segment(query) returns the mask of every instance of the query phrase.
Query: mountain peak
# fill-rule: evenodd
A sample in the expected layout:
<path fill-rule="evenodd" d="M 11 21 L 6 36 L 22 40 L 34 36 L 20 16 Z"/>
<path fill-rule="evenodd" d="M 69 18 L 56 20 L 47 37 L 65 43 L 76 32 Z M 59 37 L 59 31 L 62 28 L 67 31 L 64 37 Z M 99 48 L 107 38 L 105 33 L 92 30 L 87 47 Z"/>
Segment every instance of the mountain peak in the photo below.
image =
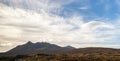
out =
<path fill-rule="evenodd" d="M 34 44 L 30 41 L 29 41 L 25 44 L 28 45 Z"/>

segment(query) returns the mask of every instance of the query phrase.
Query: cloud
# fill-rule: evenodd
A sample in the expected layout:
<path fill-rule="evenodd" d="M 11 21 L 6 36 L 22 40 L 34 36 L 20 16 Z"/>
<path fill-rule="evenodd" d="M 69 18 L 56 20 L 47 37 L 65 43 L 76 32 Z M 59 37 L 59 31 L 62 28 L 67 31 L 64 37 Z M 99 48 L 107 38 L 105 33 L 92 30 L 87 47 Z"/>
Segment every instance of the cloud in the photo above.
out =
<path fill-rule="evenodd" d="M 25 37 L 32 38 L 33 36 L 33 40 L 39 38 L 40 40 L 40 34 L 42 39 L 43 36 L 43 39 L 48 37 L 48 38 L 50 37 L 51 39 L 57 38 L 62 41 L 61 39 L 63 38 L 65 40 L 69 38 L 71 38 L 71 36 L 67 35 L 68 34 L 73 34 L 77 38 L 79 38 L 81 34 L 83 34 L 86 36 L 81 36 L 81 40 L 83 39 L 84 41 L 84 38 L 88 38 L 89 34 L 91 34 L 89 35 L 94 34 L 90 32 L 94 31 L 94 29 L 101 27 L 107 27 L 108 29 L 109 25 L 101 22 L 93 21 L 86 23 L 84 23 L 83 19 L 82 21 L 82 17 L 76 17 L 76 16 L 72 18 L 65 18 L 55 15 L 51 15 L 51 17 L 48 13 L 42 12 L 43 13 L 38 13 L 31 11 L 26 11 L 21 9 L 17 9 L 6 7 L 2 7 L 0 12 L 3 13 L 0 15 L 4 17 L 2 18 L 1 19 L 1 27 L 5 28 L 1 30 L 5 31 L 0 34 L 4 33 L 7 34 L 3 36 L 9 37 L 9 35 L 13 35 L 13 37 L 17 35 L 18 38 L 18 35 L 22 37 L 24 38 L 22 39 L 28 39 L 23 37 Z M 66 36 L 67 37 L 63 37 L 64 34 L 66 34 Z M 78 29 L 73 29 L 76 27 L 78 27 Z M 76 39 L 74 39 L 74 38 L 70 40 L 72 41 Z M 78 33 L 80 34 L 76 35 L 74 34 Z M 14 13 L 16 14 L 11 14 Z M 30 40 L 32 40 L 31 38 Z M 58 39 L 54 39 L 56 40 Z M 10 30 L 12 31 L 9 31 Z"/>
<path fill-rule="evenodd" d="M 86 10 L 90 8 L 86 6 L 82 6 L 84 7 L 80 7 L 79 9 L 84 10 Z"/>
<path fill-rule="evenodd" d="M 73 0 L 66 0 L 66 2 L 63 1 L 65 0 L 45 0 L 47 1 L 41 0 L 16 0 L 18 1 L 14 0 L 5 0 L 3 1 L 1 0 L 1 3 L 8 5 L 8 6 L 16 8 L 17 6 L 17 8 L 28 9 L 38 11 L 38 12 L 42 10 L 46 11 L 50 11 L 54 9 L 54 10 L 58 10 L 56 9 L 61 8 L 61 6 L 71 3 Z"/>
<path fill-rule="evenodd" d="M 5 46 L 12 46 L 12 44 L 10 43 L 4 43 L 6 44 L 2 43 L 1 42 L 0 46 L 4 47 Z"/>

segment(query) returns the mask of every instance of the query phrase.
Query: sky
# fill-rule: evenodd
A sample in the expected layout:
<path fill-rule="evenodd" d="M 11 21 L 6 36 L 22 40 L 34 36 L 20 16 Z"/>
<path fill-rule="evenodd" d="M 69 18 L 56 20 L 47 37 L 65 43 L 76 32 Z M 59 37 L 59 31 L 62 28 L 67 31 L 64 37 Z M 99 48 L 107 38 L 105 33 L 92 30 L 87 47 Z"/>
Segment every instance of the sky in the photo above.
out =
<path fill-rule="evenodd" d="M 74 47 L 80 48 L 87 47 L 103 47 L 116 48 L 120 48 L 120 23 L 120 0 L 0 0 L 0 52 L 4 52 L 9 50 L 15 47 L 15 46 L 23 44 L 29 41 L 32 41 L 33 43 L 38 42 L 47 42 L 55 44 L 62 46 L 65 46 L 70 45 Z"/>

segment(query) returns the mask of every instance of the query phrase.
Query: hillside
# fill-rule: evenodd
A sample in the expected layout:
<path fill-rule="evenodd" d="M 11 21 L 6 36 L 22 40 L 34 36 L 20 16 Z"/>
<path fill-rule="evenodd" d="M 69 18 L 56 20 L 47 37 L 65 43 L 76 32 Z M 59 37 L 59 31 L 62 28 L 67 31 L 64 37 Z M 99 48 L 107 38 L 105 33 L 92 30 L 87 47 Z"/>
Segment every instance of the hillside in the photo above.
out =
<path fill-rule="evenodd" d="M 88 47 L 86 48 L 80 48 L 69 51 L 68 53 L 78 54 L 81 53 L 89 53 L 87 54 L 92 53 L 120 53 L 120 49 L 107 48 L 99 47 Z"/>

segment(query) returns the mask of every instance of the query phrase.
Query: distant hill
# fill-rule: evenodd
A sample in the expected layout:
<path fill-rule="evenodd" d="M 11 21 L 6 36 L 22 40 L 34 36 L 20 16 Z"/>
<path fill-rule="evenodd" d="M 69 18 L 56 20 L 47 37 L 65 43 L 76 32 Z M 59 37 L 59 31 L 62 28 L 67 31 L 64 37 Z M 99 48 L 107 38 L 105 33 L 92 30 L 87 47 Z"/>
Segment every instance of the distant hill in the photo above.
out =
<path fill-rule="evenodd" d="M 120 49 L 107 48 L 99 47 L 88 47 L 86 48 L 80 48 L 69 51 L 68 53 L 76 54 L 83 53 L 88 53 L 86 54 L 95 53 L 120 53 Z"/>
<path fill-rule="evenodd" d="M 52 54 L 59 53 L 63 51 L 67 51 L 70 50 L 75 49 L 75 48 L 71 46 L 61 47 L 57 45 L 48 43 L 47 42 L 43 42 L 39 43 L 41 42 L 33 43 L 29 41 L 30 42 L 28 42 L 25 44 L 17 46 L 16 47 L 12 49 L 7 52 L 3 53 L 0 54 L 0 56 L 3 55 L 3 56 L 12 55 L 17 55 L 30 54 L 37 54 L 41 53 L 48 54 Z"/>

